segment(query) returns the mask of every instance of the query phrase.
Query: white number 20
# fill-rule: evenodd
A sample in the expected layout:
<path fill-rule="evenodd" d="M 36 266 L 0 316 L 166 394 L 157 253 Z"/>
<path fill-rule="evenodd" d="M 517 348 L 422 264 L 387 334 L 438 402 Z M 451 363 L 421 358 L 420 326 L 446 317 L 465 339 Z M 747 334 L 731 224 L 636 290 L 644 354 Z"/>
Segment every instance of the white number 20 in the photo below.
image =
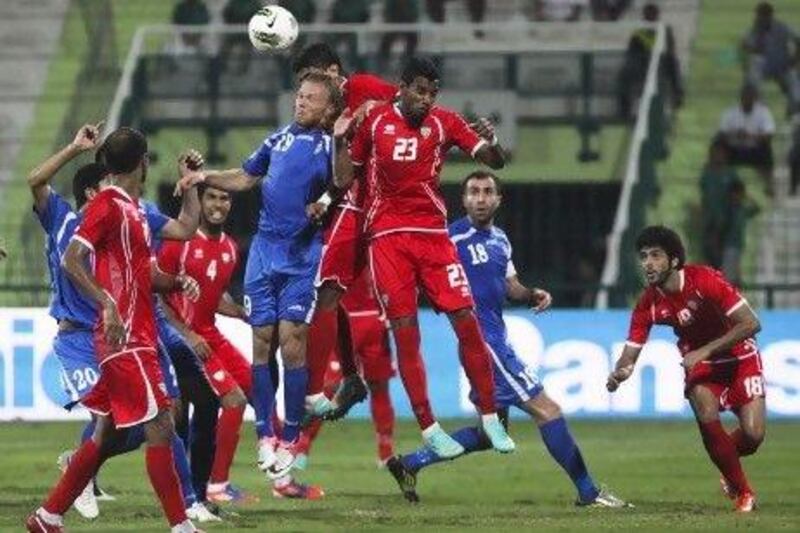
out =
<path fill-rule="evenodd" d="M 411 161 L 416 160 L 417 154 L 418 138 L 397 138 L 393 154 L 393 160 L 398 161 Z"/>

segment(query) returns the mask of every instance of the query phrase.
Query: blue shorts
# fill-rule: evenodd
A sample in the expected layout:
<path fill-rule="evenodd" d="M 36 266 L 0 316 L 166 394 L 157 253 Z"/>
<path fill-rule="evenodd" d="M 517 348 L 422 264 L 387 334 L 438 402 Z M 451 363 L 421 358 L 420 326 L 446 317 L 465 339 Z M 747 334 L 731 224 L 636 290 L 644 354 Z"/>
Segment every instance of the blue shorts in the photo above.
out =
<path fill-rule="evenodd" d="M 314 264 L 303 263 L 305 266 L 290 269 L 284 268 L 276 269 L 270 257 L 270 247 L 265 245 L 258 245 L 263 239 L 253 239 L 246 267 L 244 286 L 244 302 L 249 322 L 253 326 L 275 325 L 282 320 L 294 322 L 309 323 L 313 314 L 316 294 L 315 283 L 319 260 Z"/>
<path fill-rule="evenodd" d="M 95 356 L 93 337 L 93 330 L 86 330 L 75 330 L 59 332 L 53 341 L 53 350 L 62 368 L 61 376 L 62 384 L 69 399 L 64 405 L 65 409 L 70 409 L 87 395 L 100 378 L 99 366 Z"/>
<path fill-rule="evenodd" d="M 510 346 L 504 343 L 487 343 L 492 355 L 495 387 L 495 401 L 498 409 L 518 406 L 535 397 L 543 391 L 543 387 L 534 369 L 528 366 L 518 357 Z M 471 390 L 470 399 L 475 403 L 477 398 Z"/>
<path fill-rule="evenodd" d="M 158 320 L 158 313 L 156 322 L 158 330 L 159 338 L 171 361 L 178 379 L 184 379 L 203 375 L 203 369 L 201 363 L 193 351 L 186 342 L 183 336 L 170 324 L 165 320 Z"/>

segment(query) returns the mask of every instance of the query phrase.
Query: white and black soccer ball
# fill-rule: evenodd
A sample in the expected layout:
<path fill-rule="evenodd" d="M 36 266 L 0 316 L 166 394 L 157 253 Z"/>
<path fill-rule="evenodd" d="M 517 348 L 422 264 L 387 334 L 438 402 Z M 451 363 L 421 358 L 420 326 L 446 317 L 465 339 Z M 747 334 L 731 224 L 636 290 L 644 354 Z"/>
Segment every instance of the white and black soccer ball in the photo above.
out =
<path fill-rule="evenodd" d="M 279 6 L 265 6 L 252 16 L 248 25 L 248 35 L 251 42 L 258 51 L 275 51 L 287 49 L 297 40 L 299 30 L 298 22 L 292 13 L 286 9 Z"/>

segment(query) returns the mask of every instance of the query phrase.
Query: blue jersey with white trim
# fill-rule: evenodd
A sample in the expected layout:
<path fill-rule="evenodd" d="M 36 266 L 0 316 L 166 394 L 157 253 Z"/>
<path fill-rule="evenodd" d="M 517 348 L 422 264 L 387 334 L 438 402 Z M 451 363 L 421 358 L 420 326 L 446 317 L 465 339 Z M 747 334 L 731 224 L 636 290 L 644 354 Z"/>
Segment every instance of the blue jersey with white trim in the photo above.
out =
<path fill-rule="evenodd" d="M 270 242 L 283 241 L 299 244 L 314 240 L 321 240 L 321 233 L 318 227 L 310 222 L 306 214 L 306 206 L 315 201 L 326 190 L 332 179 L 332 139 L 322 128 L 305 128 L 293 122 L 268 137 L 263 143 L 241 166 L 251 176 L 264 177 L 261 184 L 262 204 L 257 231 Z"/>
<path fill-rule="evenodd" d="M 505 232 L 494 226 L 487 229 L 475 227 L 467 216 L 449 224 L 449 234 L 452 241 L 456 246 L 470 285 L 478 317 L 484 336 L 489 344 L 495 346 L 505 346 L 507 336 L 506 329 L 503 319 L 503 308 L 507 294 L 506 279 L 517 274 L 511 258 L 512 249 Z"/>

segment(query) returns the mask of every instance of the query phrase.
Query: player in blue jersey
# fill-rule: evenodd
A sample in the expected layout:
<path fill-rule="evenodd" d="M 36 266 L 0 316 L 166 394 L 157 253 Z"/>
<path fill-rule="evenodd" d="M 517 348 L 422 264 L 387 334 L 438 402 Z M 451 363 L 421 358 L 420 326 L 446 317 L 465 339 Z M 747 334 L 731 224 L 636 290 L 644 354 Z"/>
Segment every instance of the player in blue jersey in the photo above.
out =
<path fill-rule="evenodd" d="M 27 179 L 34 199 L 34 210 L 47 235 L 46 250 L 53 294 L 50 313 L 58 322 L 58 331 L 53 348 L 62 368 L 62 380 L 70 399 L 64 407 L 71 408 L 89 393 L 100 376 L 99 367 L 95 354 L 92 329 L 97 318 L 97 310 L 77 288 L 61 267 L 64 252 L 81 220 L 84 206 L 101 188 L 108 171 L 102 163 L 97 162 L 80 167 L 73 178 L 72 188 L 77 210 L 50 187 L 50 182 L 62 167 L 77 156 L 97 147 L 100 136 L 99 125 L 83 125 L 72 142 L 31 171 Z M 158 213 L 147 213 L 147 221 L 151 231 L 163 238 L 185 240 L 191 237 L 199 221 L 199 202 L 195 194 L 188 194 L 179 219 L 172 219 Z M 197 501 L 190 482 L 191 478 L 183 444 L 177 438 L 173 445 L 177 468 L 181 476 L 185 503 L 190 507 L 189 516 L 200 521 L 211 519 L 206 510 L 194 505 Z M 88 518 L 98 517 L 96 486 L 94 482 L 87 485 L 75 503 L 76 511 Z M 112 446 L 112 456 L 138 448 L 144 441 L 143 429 L 138 427 L 130 430 Z M 180 397 L 170 359 L 164 355 L 159 359 L 170 397 Z M 82 440 L 90 438 L 94 432 L 94 419 L 83 429 Z M 71 454 L 67 452 L 59 456 L 59 465 L 65 470 Z"/>
<path fill-rule="evenodd" d="M 530 415 L 536 423 L 550 456 L 568 473 L 578 492 L 576 504 L 623 508 L 627 504 L 606 490 L 598 487 L 589 474 L 580 451 L 568 429 L 559 406 L 545 393 L 536 373 L 517 356 L 508 342 L 503 316 L 503 307 L 506 300 L 526 304 L 537 313 L 546 310 L 551 304 L 551 294 L 541 289 L 527 287 L 520 282 L 512 260 L 511 245 L 505 233 L 493 224 L 494 215 L 500 204 L 501 198 L 499 178 L 487 171 L 476 171 L 465 178 L 462 187 L 462 197 L 467 216 L 452 223 L 449 227 L 450 237 L 456 246 L 471 287 L 481 328 L 492 353 L 497 408 L 506 426 L 508 422 L 508 409 L 513 406 Z M 419 501 L 415 488 L 417 474 L 421 469 L 444 460 L 428 448 L 422 448 L 413 453 L 390 459 L 387 465 L 408 501 Z M 491 449 L 491 443 L 478 426 L 462 428 L 450 435 L 464 447 L 467 453 Z"/>
<path fill-rule="evenodd" d="M 308 72 L 300 77 L 295 97 L 294 121 L 269 136 L 239 168 L 216 172 L 207 171 L 180 183 L 188 186 L 200 180 L 213 187 L 230 191 L 245 191 L 260 185 L 262 201 L 257 233 L 252 239 L 245 275 L 245 305 L 253 332 L 252 400 L 256 414 L 256 428 L 259 439 L 259 466 L 277 483 L 276 488 L 289 481 L 295 458 L 293 446 L 298 437 L 304 413 L 308 374 L 306 364 L 306 342 L 309 322 L 314 310 L 315 290 L 314 283 L 322 251 L 322 230 L 306 215 L 306 208 L 329 188 L 346 189 L 352 181 L 352 167 L 346 153 L 344 138 L 353 123 L 348 116 L 336 122 L 343 106 L 340 90 L 329 77 L 319 72 Z M 285 418 L 281 437 L 276 441 L 270 421 L 274 405 L 274 391 L 268 363 L 279 346 L 282 354 Z M 333 139 L 329 132 L 332 125 L 334 130 Z"/>

